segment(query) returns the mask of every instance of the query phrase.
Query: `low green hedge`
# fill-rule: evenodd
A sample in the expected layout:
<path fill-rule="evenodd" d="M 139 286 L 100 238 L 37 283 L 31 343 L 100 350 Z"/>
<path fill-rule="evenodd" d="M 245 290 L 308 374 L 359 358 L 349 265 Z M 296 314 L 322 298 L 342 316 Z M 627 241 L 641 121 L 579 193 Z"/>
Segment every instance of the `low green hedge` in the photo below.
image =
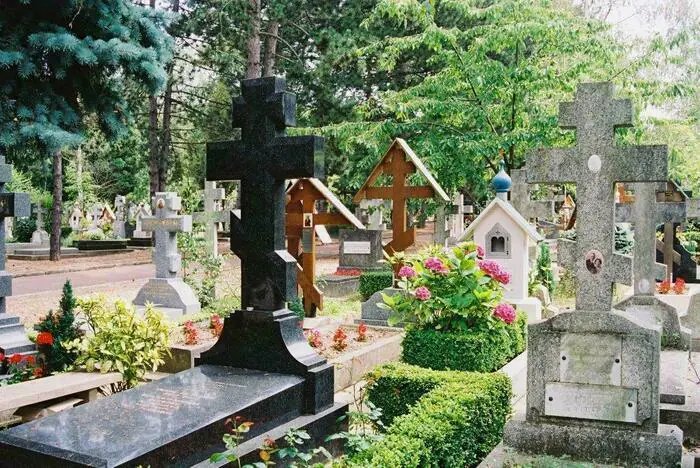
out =
<path fill-rule="evenodd" d="M 371 271 L 362 273 L 359 278 L 359 291 L 363 301 L 367 301 L 376 292 L 392 287 L 393 283 L 393 272 L 390 270 L 383 270 L 379 271 Z"/>
<path fill-rule="evenodd" d="M 393 423 L 388 429 L 385 438 L 351 459 L 349 465 L 367 467 L 462 467 L 474 465 L 488 454 L 501 440 L 506 419 L 510 412 L 511 384 L 509 377 L 501 373 L 485 374 L 451 371 L 435 371 L 405 364 L 390 364 L 376 369 L 369 375 L 370 383 L 368 397 L 372 402 L 383 409 L 385 419 Z"/>
<path fill-rule="evenodd" d="M 402 360 L 406 363 L 437 370 L 454 370 L 484 372 L 491 372 L 497 370 L 513 358 L 525 350 L 527 329 L 527 315 L 519 310 L 515 323 L 498 331 L 465 333 L 451 332 L 443 332 L 438 330 L 409 328 L 402 343 L 403 349 Z"/>

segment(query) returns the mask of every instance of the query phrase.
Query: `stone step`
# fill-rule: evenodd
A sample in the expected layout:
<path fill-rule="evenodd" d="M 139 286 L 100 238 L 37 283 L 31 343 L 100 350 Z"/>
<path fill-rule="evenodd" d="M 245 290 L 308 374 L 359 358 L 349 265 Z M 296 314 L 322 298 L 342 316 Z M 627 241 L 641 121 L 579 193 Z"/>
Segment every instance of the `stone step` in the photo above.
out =
<path fill-rule="evenodd" d="M 686 381 L 687 369 L 690 355 L 688 351 L 670 350 L 664 350 L 661 352 L 660 367 L 660 402 L 679 405 L 685 404 L 686 400 Z"/>
<path fill-rule="evenodd" d="M 27 338 L 25 334 L 14 334 L 10 336 L 0 335 L 0 349 L 8 357 L 14 354 L 34 354 L 36 351 L 36 345 Z"/>
<path fill-rule="evenodd" d="M 0 314 L 0 327 L 3 327 L 9 325 L 13 325 L 20 324 L 20 320 L 19 317 L 13 316 L 11 316 L 7 314 Z"/>

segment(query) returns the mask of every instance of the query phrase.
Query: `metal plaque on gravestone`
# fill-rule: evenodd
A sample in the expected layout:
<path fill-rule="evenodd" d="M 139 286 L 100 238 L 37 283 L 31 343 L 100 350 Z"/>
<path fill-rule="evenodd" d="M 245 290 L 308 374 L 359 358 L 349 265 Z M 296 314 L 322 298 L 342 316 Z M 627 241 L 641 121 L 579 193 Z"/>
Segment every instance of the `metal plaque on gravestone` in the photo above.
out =
<path fill-rule="evenodd" d="M 383 230 L 362 230 L 340 229 L 339 234 L 339 268 L 355 268 L 363 270 L 377 270 L 383 267 L 380 262 L 383 258 L 382 237 Z"/>

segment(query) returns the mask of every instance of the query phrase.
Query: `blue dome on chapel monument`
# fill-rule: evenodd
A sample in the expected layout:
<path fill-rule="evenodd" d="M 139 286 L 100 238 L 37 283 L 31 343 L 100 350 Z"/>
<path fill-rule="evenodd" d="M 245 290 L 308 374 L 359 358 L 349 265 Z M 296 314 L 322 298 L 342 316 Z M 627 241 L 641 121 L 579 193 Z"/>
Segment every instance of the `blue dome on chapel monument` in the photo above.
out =
<path fill-rule="evenodd" d="M 505 164 L 502 160 L 499 165 L 499 171 L 493 179 L 491 184 L 493 189 L 498 193 L 510 192 L 512 185 L 512 181 L 509 175 L 505 171 Z"/>

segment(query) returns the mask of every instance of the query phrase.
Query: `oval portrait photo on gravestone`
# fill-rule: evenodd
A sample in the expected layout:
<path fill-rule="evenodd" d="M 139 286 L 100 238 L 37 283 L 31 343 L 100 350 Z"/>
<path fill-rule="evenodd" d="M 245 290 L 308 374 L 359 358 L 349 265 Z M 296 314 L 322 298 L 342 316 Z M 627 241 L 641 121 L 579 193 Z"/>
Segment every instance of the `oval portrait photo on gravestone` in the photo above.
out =
<path fill-rule="evenodd" d="M 604 264 L 604 260 L 603 256 L 601 252 L 597 250 L 589 250 L 585 255 L 585 261 L 587 270 L 592 274 L 598 274 L 602 269 Z"/>

